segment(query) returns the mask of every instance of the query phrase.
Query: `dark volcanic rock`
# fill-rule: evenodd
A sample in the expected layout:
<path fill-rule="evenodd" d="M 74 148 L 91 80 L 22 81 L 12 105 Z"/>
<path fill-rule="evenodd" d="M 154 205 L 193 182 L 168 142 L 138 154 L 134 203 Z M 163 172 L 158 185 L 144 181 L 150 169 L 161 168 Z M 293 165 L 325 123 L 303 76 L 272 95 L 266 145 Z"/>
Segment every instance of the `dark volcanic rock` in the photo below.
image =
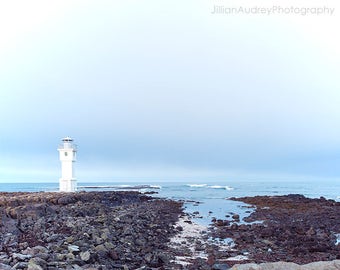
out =
<path fill-rule="evenodd" d="M 173 226 L 182 212 L 182 204 L 173 201 L 156 199 L 134 192 L 85 192 L 68 194 L 62 193 L 42 193 L 0 193 L 0 263 L 1 269 L 65 269 L 114 269 L 119 267 L 123 269 L 135 269 L 139 267 L 162 267 L 170 263 L 172 255 L 167 249 L 167 244 L 171 236 L 178 231 Z"/>
<path fill-rule="evenodd" d="M 232 238 L 240 255 L 246 253 L 251 261 L 259 263 L 263 262 L 278 261 L 285 261 L 294 262 L 299 264 L 308 263 L 315 261 L 327 261 L 340 259 L 340 245 L 336 245 L 336 235 L 340 233 L 340 203 L 323 198 L 317 199 L 310 199 L 300 195 L 289 195 L 285 196 L 261 196 L 232 199 L 240 201 L 256 206 L 256 210 L 251 215 L 244 220 L 248 222 L 261 221 L 257 223 L 224 226 L 220 223 L 215 224 L 216 227 L 213 233 L 213 237 L 228 238 Z"/>
<path fill-rule="evenodd" d="M 171 236 L 185 229 L 175 224 L 182 212 L 182 203 L 166 200 L 157 199 L 135 192 L 85 192 L 68 194 L 64 193 L 42 193 L 0 193 L 0 269 L 47 269 L 51 270 L 64 269 L 181 269 L 184 267 L 174 262 L 175 256 L 190 254 L 186 249 L 174 251 L 168 244 Z M 230 220 L 213 220 L 214 224 L 207 238 L 232 240 L 231 249 L 220 251 L 216 243 L 204 244 L 203 240 L 188 242 L 189 246 L 200 252 L 207 254 L 207 258 L 198 257 L 189 261 L 192 263 L 183 269 L 224 269 L 239 262 L 235 256 L 243 255 L 249 258 L 245 262 L 291 261 L 300 264 L 316 261 L 340 259 L 340 245 L 336 245 L 336 238 L 340 231 L 340 203 L 322 198 L 318 199 L 309 199 L 299 195 L 269 197 L 263 196 L 234 199 L 256 206 L 255 210 L 245 221 L 249 222 L 260 221 L 255 223 L 245 223 L 239 222 L 240 217 L 232 212 Z M 191 220 L 186 220 L 187 224 L 192 224 Z"/>

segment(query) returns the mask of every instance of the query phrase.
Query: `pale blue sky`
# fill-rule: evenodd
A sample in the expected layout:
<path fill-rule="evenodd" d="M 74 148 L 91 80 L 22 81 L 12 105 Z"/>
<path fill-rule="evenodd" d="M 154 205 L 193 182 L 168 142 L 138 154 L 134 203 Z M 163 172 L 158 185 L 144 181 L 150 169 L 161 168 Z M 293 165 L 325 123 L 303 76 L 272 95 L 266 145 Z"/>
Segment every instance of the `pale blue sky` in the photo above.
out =
<path fill-rule="evenodd" d="M 340 43 L 338 27 L 340 7 L 337 1 L 299 1 L 299 7 L 326 6 L 336 8 L 334 15 L 241 15 L 211 14 L 214 5 L 252 6 L 255 1 L 207 1 L 195 0 L 158 2 L 152 0 L 144 1 L 4 1 L 0 3 L 0 181 L 58 181 L 60 174 L 57 147 L 62 137 L 71 135 L 79 146 L 77 176 L 80 181 L 109 180 L 175 180 L 302 179 L 340 178 Z M 258 5 L 272 5 L 274 1 L 257 1 Z M 275 1 L 285 5 L 286 1 Z"/>

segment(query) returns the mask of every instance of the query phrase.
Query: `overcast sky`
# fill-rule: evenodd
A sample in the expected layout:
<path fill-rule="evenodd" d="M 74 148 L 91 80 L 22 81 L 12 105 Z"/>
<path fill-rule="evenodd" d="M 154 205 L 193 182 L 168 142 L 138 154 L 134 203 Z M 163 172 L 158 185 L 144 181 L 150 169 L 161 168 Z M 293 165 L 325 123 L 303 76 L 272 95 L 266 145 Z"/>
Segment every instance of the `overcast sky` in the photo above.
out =
<path fill-rule="evenodd" d="M 215 5 L 226 7 L 254 7 L 254 1 L 173 0 L 160 3 L 155 0 L 101 1 L 40 1 L 1 1 L 0 9 L 0 181 L 36 181 L 57 182 L 61 174 L 57 147 L 63 137 L 71 136 L 78 145 L 77 178 L 81 181 L 111 180 L 120 181 L 218 180 L 307 179 L 340 178 L 340 40 L 339 36 L 340 8 L 338 1 L 255 1 L 258 6 L 271 7 L 275 3 L 285 7 L 322 7 L 335 8 L 333 15 L 265 14 L 212 14 Z"/>

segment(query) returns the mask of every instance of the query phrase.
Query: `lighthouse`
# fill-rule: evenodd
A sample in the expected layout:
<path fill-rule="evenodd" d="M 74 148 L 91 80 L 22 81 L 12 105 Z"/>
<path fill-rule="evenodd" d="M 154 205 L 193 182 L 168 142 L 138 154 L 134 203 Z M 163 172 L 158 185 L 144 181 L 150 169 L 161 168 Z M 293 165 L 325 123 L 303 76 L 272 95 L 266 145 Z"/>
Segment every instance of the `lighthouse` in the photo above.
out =
<path fill-rule="evenodd" d="M 73 139 L 69 137 L 67 137 L 62 139 L 62 144 L 58 147 L 60 162 L 61 160 L 61 171 L 62 169 L 61 177 L 59 181 L 59 190 L 62 192 L 75 192 L 77 188 L 76 177 L 75 179 L 74 170 L 74 164 L 76 160 L 76 156 L 77 148 L 75 144 L 73 143 Z"/>

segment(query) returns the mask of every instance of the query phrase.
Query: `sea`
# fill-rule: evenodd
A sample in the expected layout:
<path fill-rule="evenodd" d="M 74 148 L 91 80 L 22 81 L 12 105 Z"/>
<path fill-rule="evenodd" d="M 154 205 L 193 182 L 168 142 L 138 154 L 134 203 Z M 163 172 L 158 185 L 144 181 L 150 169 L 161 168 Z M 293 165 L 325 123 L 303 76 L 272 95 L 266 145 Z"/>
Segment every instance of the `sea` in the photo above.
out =
<path fill-rule="evenodd" d="M 186 213 L 193 216 L 195 222 L 205 226 L 211 224 L 211 218 L 224 219 L 234 213 L 239 214 L 241 219 L 249 215 L 252 210 L 249 206 L 241 202 L 229 200 L 232 197 L 241 197 L 248 196 L 267 195 L 271 196 L 276 195 L 301 194 L 310 198 L 316 198 L 323 197 L 337 201 L 340 201 L 340 180 L 306 181 L 246 181 L 219 181 L 213 182 L 209 181 L 185 182 L 130 182 L 78 182 L 78 191 L 103 191 L 136 190 L 136 191 L 152 193 L 151 196 L 178 200 L 184 202 L 184 209 Z M 49 183 L 0 183 L 0 192 L 57 192 L 59 185 L 56 181 Z"/>

